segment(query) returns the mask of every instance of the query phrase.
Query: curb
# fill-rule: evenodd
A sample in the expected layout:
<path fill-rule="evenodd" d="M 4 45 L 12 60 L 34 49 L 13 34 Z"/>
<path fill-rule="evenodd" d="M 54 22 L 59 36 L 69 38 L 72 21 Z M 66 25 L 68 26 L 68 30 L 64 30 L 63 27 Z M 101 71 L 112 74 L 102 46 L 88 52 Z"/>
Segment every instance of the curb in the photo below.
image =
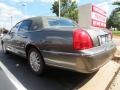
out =
<path fill-rule="evenodd" d="M 115 56 L 111 59 L 114 60 L 120 60 L 120 57 L 117 57 Z"/>
<path fill-rule="evenodd" d="M 106 89 L 107 90 L 109 90 L 111 85 L 115 79 L 118 74 L 120 70 L 120 66 L 116 73 L 112 79 L 109 83 Z"/>
<path fill-rule="evenodd" d="M 86 81 L 86 85 L 85 83 L 81 88 L 80 86 L 78 90 L 97 90 L 95 89 L 100 90 L 106 90 L 110 84 L 110 81 L 111 83 L 113 79 L 116 75 L 120 68 L 120 64 L 118 64 L 118 63 L 114 61 L 111 61 L 109 62 L 100 69 L 93 77 L 94 78 L 90 78 L 92 79 L 87 82 Z"/>
<path fill-rule="evenodd" d="M 117 46 L 117 49 L 115 54 L 112 60 L 120 60 L 120 46 Z"/>

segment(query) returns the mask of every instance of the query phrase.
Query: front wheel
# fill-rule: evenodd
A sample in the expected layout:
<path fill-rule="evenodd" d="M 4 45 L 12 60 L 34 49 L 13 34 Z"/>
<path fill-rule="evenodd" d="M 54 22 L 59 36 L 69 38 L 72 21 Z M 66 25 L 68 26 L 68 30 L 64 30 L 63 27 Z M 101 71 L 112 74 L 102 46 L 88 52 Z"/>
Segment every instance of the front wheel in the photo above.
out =
<path fill-rule="evenodd" d="M 43 59 L 40 54 L 40 53 L 37 49 L 33 48 L 29 50 L 28 57 L 30 67 L 35 74 L 39 75 L 43 74 L 44 69 L 45 65 Z"/>

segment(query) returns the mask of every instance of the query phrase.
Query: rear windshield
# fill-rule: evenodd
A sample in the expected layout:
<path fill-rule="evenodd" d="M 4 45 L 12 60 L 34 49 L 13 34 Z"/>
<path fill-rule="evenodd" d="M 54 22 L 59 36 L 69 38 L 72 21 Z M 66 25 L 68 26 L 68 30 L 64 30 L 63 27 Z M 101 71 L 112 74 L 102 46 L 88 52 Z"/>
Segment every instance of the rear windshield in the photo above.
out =
<path fill-rule="evenodd" d="M 71 20 L 67 19 L 48 19 L 48 22 L 49 26 L 60 26 L 63 27 L 61 26 L 66 27 L 77 27 L 77 24 Z"/>

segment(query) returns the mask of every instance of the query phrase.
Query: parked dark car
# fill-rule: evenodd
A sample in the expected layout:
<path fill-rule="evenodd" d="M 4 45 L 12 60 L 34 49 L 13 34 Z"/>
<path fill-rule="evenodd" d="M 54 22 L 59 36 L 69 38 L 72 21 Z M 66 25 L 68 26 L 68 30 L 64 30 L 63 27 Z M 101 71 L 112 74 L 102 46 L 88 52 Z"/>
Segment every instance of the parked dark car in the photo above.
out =
<path fill-rule="evenodd" d="M 28 58 L 30 66 L 33 72 L 37 74 L 42 74 L 43 70 L 44 72 L 45 65 L 49 65 L 68 69 L 84 73 L 89 73 L 93 72 L 97 70 L 106 63 L 110 60 L 111 60 L 116 50 L 116 45 L 112 42 L 112 38 L 111 33 L 105 30 L 80 28 L 75 22 L 69 19 L 54 17 L 32 17 L 19 22 L 14 26 L 11 30 L 2 40 L 3 51 L 6 53 L 10 52 L 26 57 L 24 58 Z"/>

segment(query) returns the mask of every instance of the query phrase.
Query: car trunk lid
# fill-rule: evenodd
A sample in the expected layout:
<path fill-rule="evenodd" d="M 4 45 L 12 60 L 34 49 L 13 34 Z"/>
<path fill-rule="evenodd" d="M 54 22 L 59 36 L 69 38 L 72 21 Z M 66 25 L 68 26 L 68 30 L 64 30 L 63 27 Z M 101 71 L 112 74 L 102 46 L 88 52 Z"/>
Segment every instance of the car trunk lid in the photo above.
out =
<path fill-rule="evenodd" d="M 107 43 L 112 40 L 112 36 L 110 32 L 111 31 L 109 31 L 106 29 L 85 29 L 89 34 L 91 37 L 93 41 L 94 45 L 95 46 L 99 46 L 104 44 Z"/>

